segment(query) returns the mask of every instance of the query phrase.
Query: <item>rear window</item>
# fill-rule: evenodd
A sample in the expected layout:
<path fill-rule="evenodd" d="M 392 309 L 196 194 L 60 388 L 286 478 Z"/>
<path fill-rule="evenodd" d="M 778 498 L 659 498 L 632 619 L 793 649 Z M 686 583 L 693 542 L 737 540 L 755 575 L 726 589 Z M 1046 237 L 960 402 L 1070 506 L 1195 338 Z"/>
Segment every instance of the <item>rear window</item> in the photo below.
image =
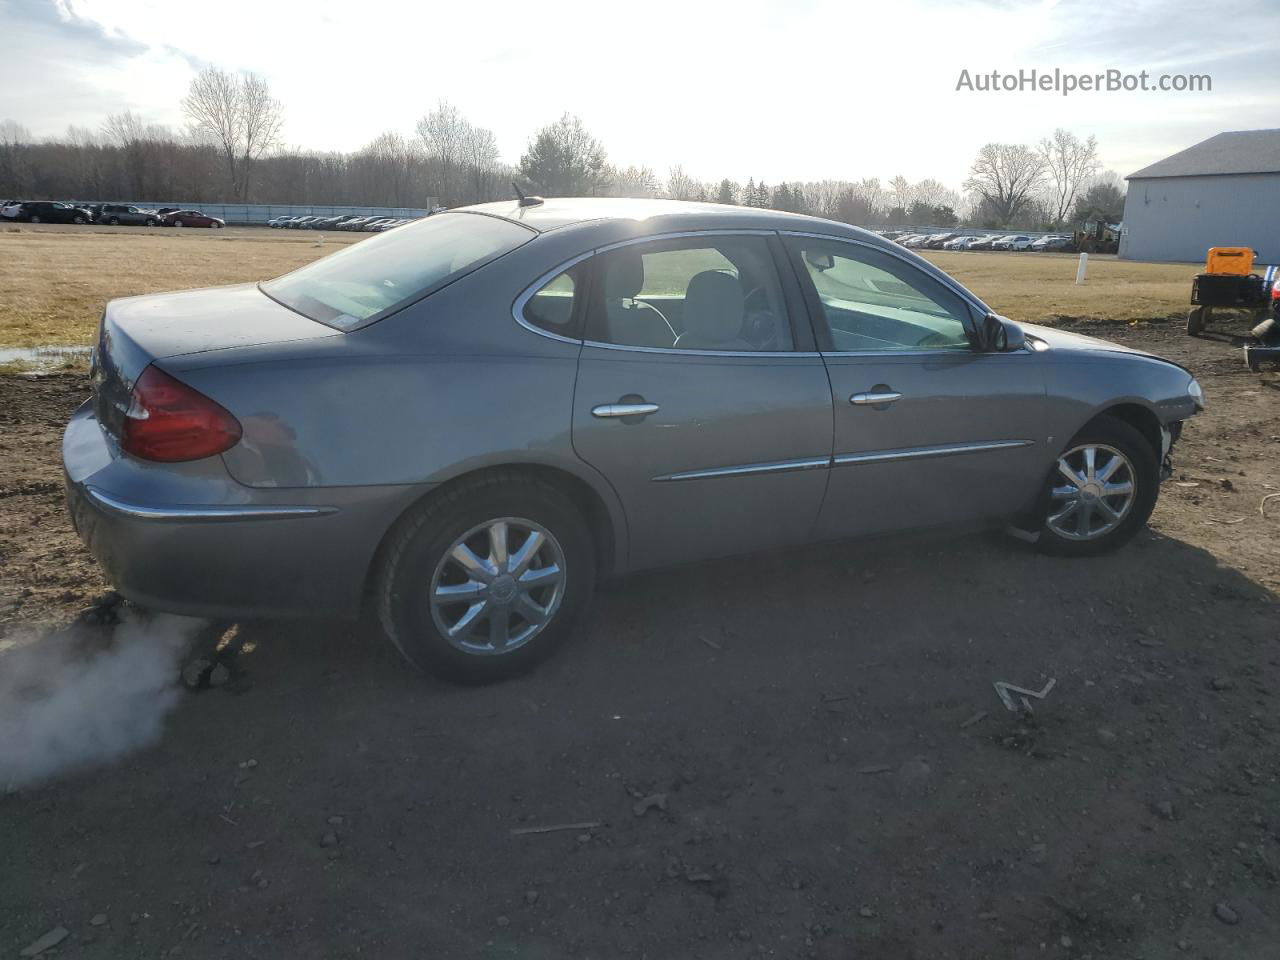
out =
<path fill-rule="evenodd" d="M 533 238 L 534 232 L 505 220 L 478 214 L 449 213 L 436 215 L 356 243 L 322 259 L 262 285 L 263 291 L 284 305 L 312 319 L 345 330 L 354 329 L 381 314 L 430 293 L 454 279 L 510 251 Z"/>

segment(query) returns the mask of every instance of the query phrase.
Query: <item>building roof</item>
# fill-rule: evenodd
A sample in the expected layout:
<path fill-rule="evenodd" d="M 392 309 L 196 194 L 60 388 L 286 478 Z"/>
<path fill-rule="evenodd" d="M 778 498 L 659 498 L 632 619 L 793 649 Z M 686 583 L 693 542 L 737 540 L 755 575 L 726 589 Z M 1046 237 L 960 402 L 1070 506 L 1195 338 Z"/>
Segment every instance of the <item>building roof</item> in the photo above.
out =
<path fill-rule="evenodd" d="M 1136 179 L 1241 174 L 1280 173 L 1280 129 L 1264 129 L 1221 133 L 1131 174 L 1126 179 Z"/>

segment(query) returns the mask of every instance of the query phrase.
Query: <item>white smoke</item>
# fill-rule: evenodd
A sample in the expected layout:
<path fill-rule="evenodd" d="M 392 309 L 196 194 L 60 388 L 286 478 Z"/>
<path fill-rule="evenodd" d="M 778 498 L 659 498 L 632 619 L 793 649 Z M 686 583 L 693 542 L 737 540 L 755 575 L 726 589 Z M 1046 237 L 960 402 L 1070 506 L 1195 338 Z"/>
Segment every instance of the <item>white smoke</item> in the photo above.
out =
<path fill-rule="evenodd" d="M 120 610 L 121 620 L 109 634 L 79 626 L 0 645 L 0 792 L 12 791 L 76 769 L 101 764 L 156 740 L 165 718 L 182 693 L 178 681 L 179 658 L 206 621 L 163 614 L 147 614 L 125 607 Z"/>

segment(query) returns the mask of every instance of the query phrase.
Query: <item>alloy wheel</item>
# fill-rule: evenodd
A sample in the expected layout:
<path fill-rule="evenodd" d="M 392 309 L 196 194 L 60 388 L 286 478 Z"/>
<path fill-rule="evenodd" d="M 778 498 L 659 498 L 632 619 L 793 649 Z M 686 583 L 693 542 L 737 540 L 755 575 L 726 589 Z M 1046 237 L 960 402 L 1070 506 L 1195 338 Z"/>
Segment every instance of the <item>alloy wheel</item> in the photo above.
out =
<path fill-rule="evenodd" d="M 1115 530 L 1130 512 L 1135 500 L 1136 472 L 1132 463 L 1119 449 L 1105 444 L 1083 444 L 1067 451 L 1059 459 L 1046 525 L 1061 538 L 1078 541 L 1095 540 Z"/>
<path fill-rule="evenodd" d="M 551 622 L 563 598 L 566 572 L 563 548 L 547 529 L 528 519 L 505 517 L 479 524 L 454 541 L 437 565 L 430 586 L 429 604 L 435 626 L 453 647 L 472 655 L 498 655 L 511 652 L 527 644 Z"/>

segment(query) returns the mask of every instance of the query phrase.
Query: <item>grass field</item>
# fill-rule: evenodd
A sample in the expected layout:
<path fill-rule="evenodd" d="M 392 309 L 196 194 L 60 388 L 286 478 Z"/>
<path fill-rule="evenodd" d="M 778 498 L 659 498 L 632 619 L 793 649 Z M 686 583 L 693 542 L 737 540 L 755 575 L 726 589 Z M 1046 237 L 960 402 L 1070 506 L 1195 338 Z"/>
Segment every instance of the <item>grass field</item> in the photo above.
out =
<path fill-rule="evenodd" d="M 194 288 L 267 279 L 296 268 L 361 237 L 356 235 L 254 229 L 196 230 L 131 228 L 110 231 L 99 228 L 25 227 L 0 230 L 0 346 L 29 346 L 91 343 L 104 305 L 111 298 L 185 288 Z"/>
<path fill-rule="evenodd" d="M 363 237 L 359 235 L 229 228 L 221 231 L 168 229 L 25 226 L 0 229 L 0 347 L 91 343 L 104 303 L 111 298 L 168 290 L 260 280 L 276 276 Z M 1066 319 L 1116 322 L 1161 319 L 1185 313 L 1196 266 L 1134 263 L 1099 257 L 1091 258 L 1087 285 L 1075 286 L 1076 257 L 1069 255 L 1018 253 L 929 253 L 929 258 L 977 293 L 994 308 L 1016 320 L 1054 324 Z"/>

